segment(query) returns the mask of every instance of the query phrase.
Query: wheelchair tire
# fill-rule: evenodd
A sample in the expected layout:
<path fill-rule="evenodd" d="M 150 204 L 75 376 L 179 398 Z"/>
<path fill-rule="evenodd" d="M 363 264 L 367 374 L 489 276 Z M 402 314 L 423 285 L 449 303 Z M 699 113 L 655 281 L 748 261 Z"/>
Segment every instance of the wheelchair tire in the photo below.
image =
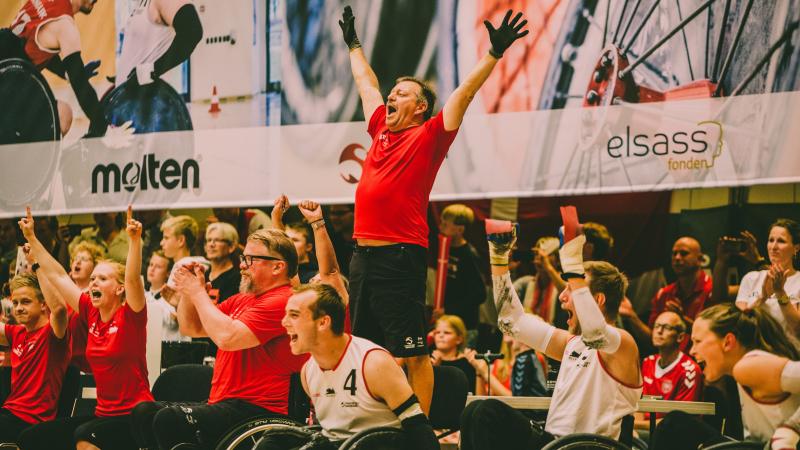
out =
<path fill-rule="evenodd" d="M 542 450 L 629 450 L 631 448 L 614 439 L 599 435 L 587 433 L 578 433 L 561 437 L 551 442 L 542 448 Z"/>
<path fill-rule="evenodd" d="M 287 427 L 298 428 L 304 425 L 290 419 L 275 417 L 257 417 L 242 423 L 235 427 L 222 438 L 217 444 L 215 450 L 251 450 L 259 440 L 263 432 L 272 428 L 283 428 Z"/>
<path fill-rule="evenodd" d="M 409 443 L 407 438 L 401 429 L 390 427 L 378 427 L 359 432 L 347 439 L 339 448 L 339 450 L 400 450 L 407 449 Z"/>

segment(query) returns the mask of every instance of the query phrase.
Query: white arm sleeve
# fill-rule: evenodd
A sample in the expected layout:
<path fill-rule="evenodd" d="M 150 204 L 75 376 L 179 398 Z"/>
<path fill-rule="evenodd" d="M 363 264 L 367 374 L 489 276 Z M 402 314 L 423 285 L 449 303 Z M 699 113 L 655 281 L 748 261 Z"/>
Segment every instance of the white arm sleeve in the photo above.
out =
<path fill-rule="evenodd" d="M 785 365 L 781 374 L 781 389 L 786 392 L 793 393 L 800 393 L 800 361 L 788 361 L 786 365 Z"/>
<path fill-rule="evenodd" d="M 572 299 L 575 309 L 576 315 L 581 327 L 581 336 L 583 341 L 588 347 L 608 353 L 613 353 L 617 351 L 621 342 L 621 336 L 618 329 L 607 324 L 601 310 L 597 304 L 588 287 L 584 287 L 571 292 Z"/>
<path fill-rule="evenodd" d="M 554 331 L 555 327 L 532 315 L 525 313 L 516 292 L 513 287 L 509 272 L 499 276 L 492 275 L 495 304 L 498 314 L 498 325 L 503 333 L 511 336 L 534 349 L 541 352 L 545 352 Z"/>

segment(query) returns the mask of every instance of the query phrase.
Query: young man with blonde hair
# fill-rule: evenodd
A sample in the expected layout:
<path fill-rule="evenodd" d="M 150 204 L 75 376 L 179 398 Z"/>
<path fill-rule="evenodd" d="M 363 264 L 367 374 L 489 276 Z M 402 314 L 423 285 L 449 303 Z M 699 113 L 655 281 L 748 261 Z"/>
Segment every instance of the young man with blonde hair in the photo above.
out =
<path fill-rule="evenodd" d="M 183 258 L 191 255 L 199 233 L 199 226 L 193 218 L 187 215 L 182 215 L 169 218 L 164 221 L 161 227 L 163 234 L 161 242 L 161 247 L 167 257 L 172 259 L 176 262 Z"/>
<path fill-rule="evenodd" d="M 11 392 L 0 409 L 0 442 L 16 442 L 20 433 L 30 425 L 55 419 L 63 379 L 70 357 L 67 311 L 50 293 L 44 295 L 35 274 L 28 273 L 15 276 L 10 283 L 13 314 L 19 325 L 0 324 L 0 345 L 11 347 Z"/>

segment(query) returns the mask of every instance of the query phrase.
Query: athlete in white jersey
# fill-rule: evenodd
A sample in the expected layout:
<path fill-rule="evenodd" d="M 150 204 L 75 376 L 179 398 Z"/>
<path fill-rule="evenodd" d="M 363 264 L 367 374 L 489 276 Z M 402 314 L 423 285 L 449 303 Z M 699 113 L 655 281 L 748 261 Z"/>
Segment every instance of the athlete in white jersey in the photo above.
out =
<path fill-rule="evenodd" d="M 503 332 L 556 360 L 562 360 L 544 432 L 530 425 L 522 414 L 501 403 L 490 400 L 469 403 L 462 417 L 462 450 L 490 448 L 517 449 L 539 448 L 555 438 L 574 433 L 593 433 L 619 439 L 622 417 L 634 413 L 642 389 L 638 349 L 630 333 L 613 326 L 627 285 L 626 277 L 614 266 L 606 262 L 583 262 L 582 253 L 585 237 L 581 235 L 566 243 L 560 250 L 561 263 L 568 285 L 559 297 L 562 308 L 568 312 L 569 331 L 557 329 L 534 316 L 525 313 L 511 282 L 508 266 L 509 255 L 517 238 L 514 228 L 511 233 L 489 235 L 490 259 L 499 326 Z"/>
<path fill-rule="evenodd" d="M 345 319 L 345 303 L 335 288 L 326 284 L 310 284 L 299 287 L 288 301 L 283 324 L 289 335 L 292 354 L 310 353 L 311 357 L 300 372 L 304 389 L 311 399 L 319 422 L 322 427 L 322 435 L 311 438 L 265 436 L 255 448 L 259 450 L 296 448 L 335 449 L 338 441 L 346 439 L 360 431 L 376 427 L 401 427 L 409 441 L 408 447 L 417 450 L 438 450 L 439 445 L 427 418 L 423 413 L 403 371 L 388 351 L 366 340 L 344 333 Z"/>
<path fill-rule="evenodd" d="M 149 83 L 188 58 L 202 37 L 202 26 L 195 7 L 190 0 L 138 0 L 138 4 L 133 9 L 124 27 L 124 34 L 121 53 L 118 59 L 116 82 L 117 86 L 129 79 L 133 79 L 141 85 Z"/>
<path fill-rule="evenodd" d="M 737 383 L 742 410 L 742 417 L 746 438 L 764 443 L 768 442 L 773 450 L 795 449 L 800 438 L 800 353 L 791 343 L 781 326 L 765 308 L 742 311 L 733 304 L 726 303 L 711 307 L 700 313 L 693 326 L 691 353 L 704 368 L 704 374 L 707 380 L 713 382 L 725 375 L 733 376 Z M 710 427 L 694 417 L 684 413 L 672 412 L 666 416 L 658 426 L 654 439 L 654 449 L 697 448 L 699 444 L 704 447 L 727 440 L 719 431 Z"/>

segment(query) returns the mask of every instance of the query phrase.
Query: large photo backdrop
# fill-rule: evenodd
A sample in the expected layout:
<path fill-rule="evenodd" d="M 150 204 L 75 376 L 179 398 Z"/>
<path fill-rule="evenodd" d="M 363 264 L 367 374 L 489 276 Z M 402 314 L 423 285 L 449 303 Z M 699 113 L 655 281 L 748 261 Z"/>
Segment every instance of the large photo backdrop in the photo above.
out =
<path fill-rule="evenodd" d="M 453 199 L 613 193 L 793 182 L 800 180 L 800 158 L 796 149 L 800 119 L 799 37 L 800 1 L 758 2 L 752 0 L 532 1 L 312 1 L 196 0 L 204 34 L 188 61 L 166 74 L 145 94 L 134 89 L 126 109 L 106 110 L 108 121 L 119 125 L 131 110 L 137 134 L 124 142 L 82 137 L 89 125 L 66 82 L 44 70 L 44 81 L 31 71 L 0 61 L 0 217 L 16 216 L 29 203 L 37 213 L 69 213 L 111 210 L 130 201 L 143 208 L 207 207 L 229 205 L 268 205 L 279 193 L 331 203 L 351 202 L 369 140 L 337 20 L 345 3 L 353 5 L 358 33 L 385 94 L 400 75 L 413 75 L 430 81 L 440 94 L 437 110 L 490 46 L 482 20 L 499 21 L 508 7 L 524 11 L 533 32 L 508 51 L 473 103 L 437 179 L 432 198 Z M 139 0 L 99 0 L 91 14 L 75 16 L 82 35 L 84 61 L 101 59 L 100 74 L 91 80 L 99 96 L 111 94 L 125 44 L 125 28 Z M 59 102 L 68 104 L 74 113 L 71 130 L 62 135 L 53 116 Z M 0 27 L 12 24 L 22 1 L 0 5 Z M 37 134 L 17 132 L 32 123 L 45 129 Z M 163 99 L 154 105 L 139 97 Z"/>

